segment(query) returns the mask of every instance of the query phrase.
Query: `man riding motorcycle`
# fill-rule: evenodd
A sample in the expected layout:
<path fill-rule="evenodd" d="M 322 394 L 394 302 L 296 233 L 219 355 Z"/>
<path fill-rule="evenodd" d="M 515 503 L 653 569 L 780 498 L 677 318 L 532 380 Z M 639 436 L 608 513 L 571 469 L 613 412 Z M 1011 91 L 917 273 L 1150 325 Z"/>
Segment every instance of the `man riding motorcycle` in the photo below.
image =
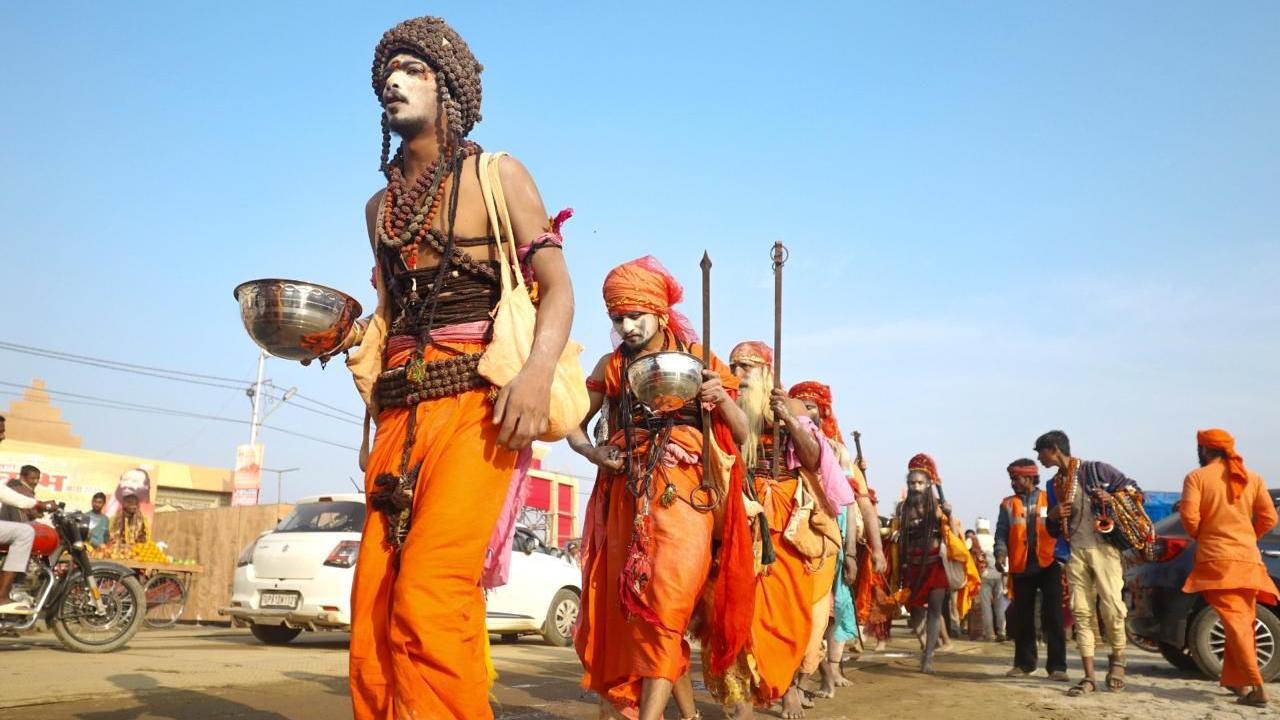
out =
<path fill-rule="evenodd" d="M 8 552 L 0 572 L 0 614 L 30 614 L 35 611 L 28 600 L 11 600 L 9 593 L 16 579 L 26 572 L 35 535 L 34 529 L 27 523 L 0 521 L 0 546 L 8 545 Z M 0 484 L 0 506 L 9 505 L 22 509 L 38 508 L 43 511 L 53 511 L 57 507 L 55 502 L 42 502 L 13 490 L 5 484 Z M 4 441 L 4 419 L 0 416 L 0 441 Z"/>

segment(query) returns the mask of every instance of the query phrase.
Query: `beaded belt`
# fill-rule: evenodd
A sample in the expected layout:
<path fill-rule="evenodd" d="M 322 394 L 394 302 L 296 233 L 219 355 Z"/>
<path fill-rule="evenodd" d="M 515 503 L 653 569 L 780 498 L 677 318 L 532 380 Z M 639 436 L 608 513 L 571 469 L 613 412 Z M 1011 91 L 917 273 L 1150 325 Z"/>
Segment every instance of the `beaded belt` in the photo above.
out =
<path fill-rule="evenodd" d="M 378 376 L 375 387 L 375 393 L 381 407 L 412 407 L 420 402 L 458 395 L 464 392 L 485 387 L 489 384 L 476 370 L 482 353 L 471 353 L 436 361 L 411 360 L 409 364 L 385 371 Z"/>

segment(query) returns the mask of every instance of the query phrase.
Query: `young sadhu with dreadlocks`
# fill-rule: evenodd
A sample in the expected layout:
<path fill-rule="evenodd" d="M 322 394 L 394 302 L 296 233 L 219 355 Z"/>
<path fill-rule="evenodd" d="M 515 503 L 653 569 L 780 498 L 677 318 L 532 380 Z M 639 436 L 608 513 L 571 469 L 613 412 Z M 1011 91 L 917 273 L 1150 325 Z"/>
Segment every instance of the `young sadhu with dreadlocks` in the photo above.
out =
<path fill-rule="evenodd" d="M 825 636 L 820 637 L 826 644 L 825 662 L 821 653 L 821 642 L 811 642 L 804 669 L 810 671 L 816 665 L 821 672 L 821 684 L 816 696 L 833 698 L 835 688 L 850 685 L 840 669 L 845 644 L 859 636 L 858 622 L 853 591 L 859 571 L 859 526 L 863 528 L 868 539 L 873 573 L 884 573 L 887 566 L 881 542 L 879 517 L 871 501 L 864 474 L 865 462 L 859 459 L 856 463 L 842 440 L 841 431 L 833 410 L 833 400 L 830 387 L 817 381 L 806 381 L 793 386 L 789 392 L 789 396 L 802 402 L 811 420 L 820 427 L 854 493 L 855 503 L 837 517 L 842 541 L 837 560 L 830 569 L 829 599 L 815 606 L 814 622 L 826 626 Z"/>
<path fill-rule="evenodd" d="M 941 503 L 934 493 L 933 486 L 938 480 L 936 464 L 930 456 L 920 452 L 908 462 L 907 496 L 896 508 L 893 524 L 895 577 L 893 586 L 910 613 L 910 625 L 918 637 L 923 636 L 923 653 L 920 671 L 927 674 L 934 673 L 933 659 L 940 637 L 943 607 L 950 589 L 942 555 L 946 551 L 946 527 L 951 521 L 951 509 L 949 503 Z"/>
<path fill-rule="evenodd" d="M 480 117 L 481 67 L 461 37 L 440 18 L 424 17 L 402 22 L 384 35 L 373 53 L 372 86 L 382 106 L 382 167 L 387 184 L 368 201 L 366 213 L 375 260 L 373 279 L 378 295 L 378 310 L 354 329 L 342 347 L 361 346 L 347 361 L 378 430 L 370 454 L 362 454 L 370 506 L 353 587 L 350 680 L 355 718 L 490 718 L 483 586 L 501 583 L 503 551 L 510 541 L 498 528 L 510 515 L 508 493 L 514 475 L 528 464 L 530 442 L 547 428 L 552 375 L 571 326 L 573 302 L 557 224 L 549 221 L 532 178 L 517 161 L 503 156 L 497 165 L 524 270 L 535 277 L 540 300 L 532 352 L 517 376 L 498 392 L 477 374 L 477 362 L 491 337 L 491 314 L 500 294 L 495 244 L 478 178 L 478 146 L 466 138 Z M 391 133 L 402 140 L 392 157 Z"/>
<path fill-rule="evenodd" d="M 781 699 L 783 718 L 803 718 L 805 698 L 798 684 L 814 626 L 814 604 L 822 596 L 818 574 L 827 565 L 835 566 L 839 543 L 838 530 L 833 520 L 826 535 L 815 529 L 805 551 L 785 535 L 787 526 L 797 511 L 798 499 L 833 518 L 853 501 L 853 493 L 820 429 L 808 416 L 803 404 L 774 385 L 772 349 L 760 342 L 748 341 L 735 346 L 729 360 L 741 386 L 739 403 L 748 418 L 748 438 L 742 447 L 753 497 L 762 508 L 776 560 L 762 568 L 756 579 L 755 606 L 750 645 L 724 673 L 710 669 L 703 674 L 712 696 L 732 710 L 734 718 L 752 717 L 753 705 L 766 707 Z M 781 451 L 775 480 L 773 424 L 775 416 L 781 424 Z M 829 592 L 832 581 L 827 577 L 824 590 Z M 807 478 L 799 492 L 802 475 Z"/>
<path fill-rule="evenodd" d="M 692 687 L 685 679 L 692 651 L 685 637 L 713 563 L 713 540 L 720 526 L 714 643 L 702 651 L 718 667 L 727 667 L 747 644 L 752 605 L 738 601 L 752 591 L 751 535 L 743 503 L 743 471 L 736 459 L 738 443 L 746 439 L 747 419 L 734 400 L 739 385 L 728 367 L 712 354 L 697 401 L 661 415 L 639 402 L 627 376 L 631 362 L 660 351 L 682 351 L 701 358 L 703 350 L 686 318 L 673 308 L 683 298 L 680 285 L 652 256 L 616 266 L 605 278 L 603 292 L 606 309 L 621 344 L 601 359 L 587 381 L 591 404 L 581 428 L 569 434 L 569 445 L 600 469 L 586 512 L 582 551 L 583 589 L 575 645 L 584 668 L 583 685 L 601 697 L 600 717 L 661 718 L 675 686 L 682 712 L 693 718 Z M 608 400 L 608 441 L 595 446 L 589 439 L 586 426 Z M 723 459 L 710 465 L 716 477 L 703 477 L 703 434 L 709 432 L 712 455 Z M 703 424 L 709 410 L 710 428 Z"/>

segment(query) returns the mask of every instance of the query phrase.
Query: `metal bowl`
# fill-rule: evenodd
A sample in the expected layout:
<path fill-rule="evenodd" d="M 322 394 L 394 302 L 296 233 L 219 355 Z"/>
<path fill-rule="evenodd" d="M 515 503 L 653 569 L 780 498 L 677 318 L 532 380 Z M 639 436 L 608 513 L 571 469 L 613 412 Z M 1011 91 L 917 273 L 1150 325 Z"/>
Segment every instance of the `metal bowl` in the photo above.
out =
<path fill-rule="evenodd" d="M 655 412 L 664 413 L 676 411 L 698 396 L 703 380 L 703 363 L 699 358 L 687 353 L 675 351 L 664 351 L 643 356 L 632 361 L 627 370 L 627 379 L 631 390 L 641 402 Z"/>
<path fill-rule="evenodd" d="M 339 347 L 362 312 L 361 305 L 349 295 L 325 286 L 299 281 L 279 279 L 260 279 L 239 284 L 233 292 L 240 305 L 241 318 L 250 337 L 261 348 L 273 356 L 298 361 L 314 359 L 332 352 Z"/>

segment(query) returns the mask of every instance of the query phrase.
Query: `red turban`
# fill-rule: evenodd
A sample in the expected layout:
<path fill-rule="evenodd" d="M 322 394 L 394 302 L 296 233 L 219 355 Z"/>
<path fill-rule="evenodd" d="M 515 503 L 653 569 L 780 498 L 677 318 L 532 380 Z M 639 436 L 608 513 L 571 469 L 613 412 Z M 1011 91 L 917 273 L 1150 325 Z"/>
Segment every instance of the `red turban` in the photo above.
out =
<path fill-rule="evenodd" d="M 920 453 L 911 458 L 908 464 L 908 471 L 921 471 L 927 474 L 935 484 L 940 481 L 935 462 L 930 456 L 924 453 Z"/>
<path fill-rule="evenodd" d="M 819 417 L 821 428 L 827 437 L 837 441 L 841 441 L 842 435 L 832 408 L 832 394 L 829 386 L 815 381 L 806 381 L 794 385 L 788 393 L 791 398 L 802 400 L 811 400 L 817 404 L 819 411 Z"/>
<path fill-rule="evenodd" d="M 1007 470 L 1011 476 L 1015 476 L 1031 478 L 1039 478 L 1039 473 L 1038 468 L 1033 464 L 1029 465 L 1025 464 L 1020 464 L 1015 462 L 1008 465 Z"/>
<path fill-rule="evenodd" d="M 774 357 L 772 349 L 762 341 L 744 341 L 735 346 L 730 354 L 730 363 L 751 365 L 772 366 Z"/>
<path fill-rule="evenodd" d="M 1235 451 L 1235 441 L 1232 435 L 1224 430 L 1218 429 L 1202 430 L 1197 433 L 1197 441 L 1198 445 L 1206 448 L 1223 451 L 1226 455 L 1227 469 L 1227 479 L 1230 486 L 1232 498 L 1238 497 L 1248 483 L 1248 477 L 1242 457 Z"/>
<path fill-rule="evenodd" d="M 645 256 L 620 265 L 609 272 L 604 281 L 603 294 L 607 310 L 611 313 L 641 312 L 656 315 L 670 327 L 678 339 L 686 343 L 697 342 L 697 337 L 688 319 L 673 307 L 683 299 L 683 288 L 654 256 Z"/>

